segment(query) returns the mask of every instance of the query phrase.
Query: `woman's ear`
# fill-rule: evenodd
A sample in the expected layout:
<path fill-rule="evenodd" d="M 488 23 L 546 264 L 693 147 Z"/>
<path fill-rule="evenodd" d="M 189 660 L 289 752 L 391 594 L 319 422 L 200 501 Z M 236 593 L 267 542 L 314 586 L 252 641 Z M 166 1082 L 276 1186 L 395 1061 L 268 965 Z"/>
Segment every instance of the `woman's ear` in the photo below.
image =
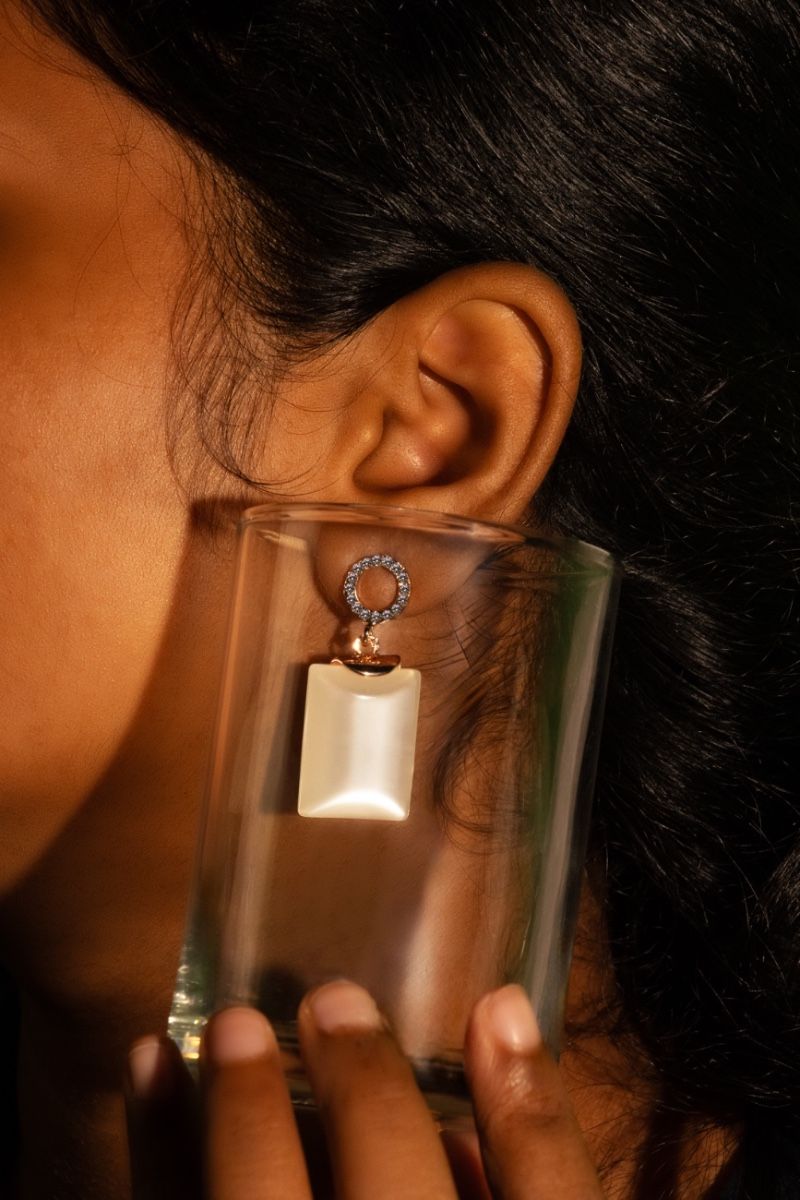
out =
<path fill-rule="evenodd" d="M 315 363 L 313 374 L 296 376 L 290 390 L 294 410 L 307 416 L 304 443 L 311 456 L 303 487 L 304 498 L 399 505 L 498 520 L 520 520 L 553 461 L 572 412 L 580 377 L 581 341 L 575 312 L 556 282 L 534 268 L 515 264 L 487 264 L 455 270 L 395 303 L 346 344 L 329 354 L 329 364 Z"/>

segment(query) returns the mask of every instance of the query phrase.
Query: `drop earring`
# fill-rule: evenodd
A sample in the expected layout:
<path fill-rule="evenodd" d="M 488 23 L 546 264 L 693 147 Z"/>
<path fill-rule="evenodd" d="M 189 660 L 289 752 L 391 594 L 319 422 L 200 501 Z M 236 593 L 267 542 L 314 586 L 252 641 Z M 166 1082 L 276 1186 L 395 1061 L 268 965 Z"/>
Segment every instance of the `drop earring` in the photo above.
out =
<path fill-rule="evenodd" d="M 421 679 L 419 670 L 403 667 L 398 656 L 381 654 L 376 627 L 403 614 L 412 588 L 406 568 L 389 554 L 363 556 L 348 569 L 341 592 L 349 610 L 364 623 L 364 634 L 355 642 L 353 655 L 309 666 L 299 781 L 298 811 L 301 816 L 396 821 L 406 820 L 410 811 Z M 364 572 L 379 567 L 393 574 L 397 588 L 393 603 L 380 610 L 366 608 L 358 595 L 358 584 Z"/>

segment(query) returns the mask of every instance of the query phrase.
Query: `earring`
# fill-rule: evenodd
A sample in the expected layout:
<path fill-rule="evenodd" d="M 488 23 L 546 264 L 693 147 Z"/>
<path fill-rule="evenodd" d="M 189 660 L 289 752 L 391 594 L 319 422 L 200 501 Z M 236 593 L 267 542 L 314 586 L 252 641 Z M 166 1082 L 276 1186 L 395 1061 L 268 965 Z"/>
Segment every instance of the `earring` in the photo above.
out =
<path fill-rule="evenodd" d="M 343 584 L 343 599 L 352 613 L 364 623 L 364 633 L 354 644 L 354 655 L 309 666 L 301 757 L 298 809 L 300 816 L 402 821 L 409 815 L 412 786 L 420 690 L 420 671 L 402 667 L 399 656 L 381 654 L 375 627 L 403 614 L 412 591 L 407 569 L 387 553 L 363 557 L 349 568 Z M 358 583 L 364 573 L 374 567 L 389 571 L 397 581 L 394 601 L 382 610 L 369 609 L 359 600 Z"/>

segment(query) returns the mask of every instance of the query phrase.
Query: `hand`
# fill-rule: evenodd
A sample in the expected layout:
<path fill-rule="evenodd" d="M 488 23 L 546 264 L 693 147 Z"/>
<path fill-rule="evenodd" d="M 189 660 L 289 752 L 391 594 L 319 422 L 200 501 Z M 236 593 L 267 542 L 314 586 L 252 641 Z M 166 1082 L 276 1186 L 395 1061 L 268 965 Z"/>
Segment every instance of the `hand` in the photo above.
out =
<path fill-rule="evenodd" d="M 476 1118 L 480 1148 L 461 1137 L 441 1137 L 406 1062 L 369 994 L 344 981 L 328 984 L 309 994 L 301 1004 L 298 1021 L 302 1055 L 324 1126 L 337 1200 L 458 1200 L 603 1200 L 600 1186 L 568 1100 L 557 1066 L 543 1045 L 531 1008 L 521 988 L 509 986 L 482 998 L 473 1011 L 466 1038 L 465 1062 Z M 145 1038 L 132 1047 L 127 1095 L 134 1200 L 312 1200 L 309 1172 L 283 1075 L 277 1043 L 268 1021 L 254 1009 L 230 1008 L 215 1015 L 208 1024 L 202 1051 L 202 1118 L 198 1117 L 196 1092 L 174 1044 L 165 1039 Z M 204 1125 L 204 1150 L 201 1164 L 197 1143 L 197 1121 Z"/>

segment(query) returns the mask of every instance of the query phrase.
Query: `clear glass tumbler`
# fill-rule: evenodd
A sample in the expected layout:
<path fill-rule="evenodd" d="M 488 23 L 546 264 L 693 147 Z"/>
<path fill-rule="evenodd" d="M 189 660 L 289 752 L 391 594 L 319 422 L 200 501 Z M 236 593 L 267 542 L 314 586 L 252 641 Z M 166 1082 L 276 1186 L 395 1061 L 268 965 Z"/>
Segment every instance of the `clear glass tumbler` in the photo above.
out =
<path fill-rule="evenodd" d="M 367 987 L 388 1017 L 433 1110 L 447 1119 L 470 1111 L 461 1052 L 470 1009 L 483 993 L 510 981 L 526 987 L 550 1045 L 558 1047 L 620 573 L 609 553 L 582 542 L 448 515 L 385 507 L 273 502 L 243 514 L 227 651 L 190 915 L 168 1028 L 188 1061 L 196 1058 L 204 1021 L 220 1006 L 246 1003 L 261 1007 L 276 1029 L 295 1103 L 311 1103 L 297 1047 L 296 1010 L 307 988 L 343 976 Z"/>

